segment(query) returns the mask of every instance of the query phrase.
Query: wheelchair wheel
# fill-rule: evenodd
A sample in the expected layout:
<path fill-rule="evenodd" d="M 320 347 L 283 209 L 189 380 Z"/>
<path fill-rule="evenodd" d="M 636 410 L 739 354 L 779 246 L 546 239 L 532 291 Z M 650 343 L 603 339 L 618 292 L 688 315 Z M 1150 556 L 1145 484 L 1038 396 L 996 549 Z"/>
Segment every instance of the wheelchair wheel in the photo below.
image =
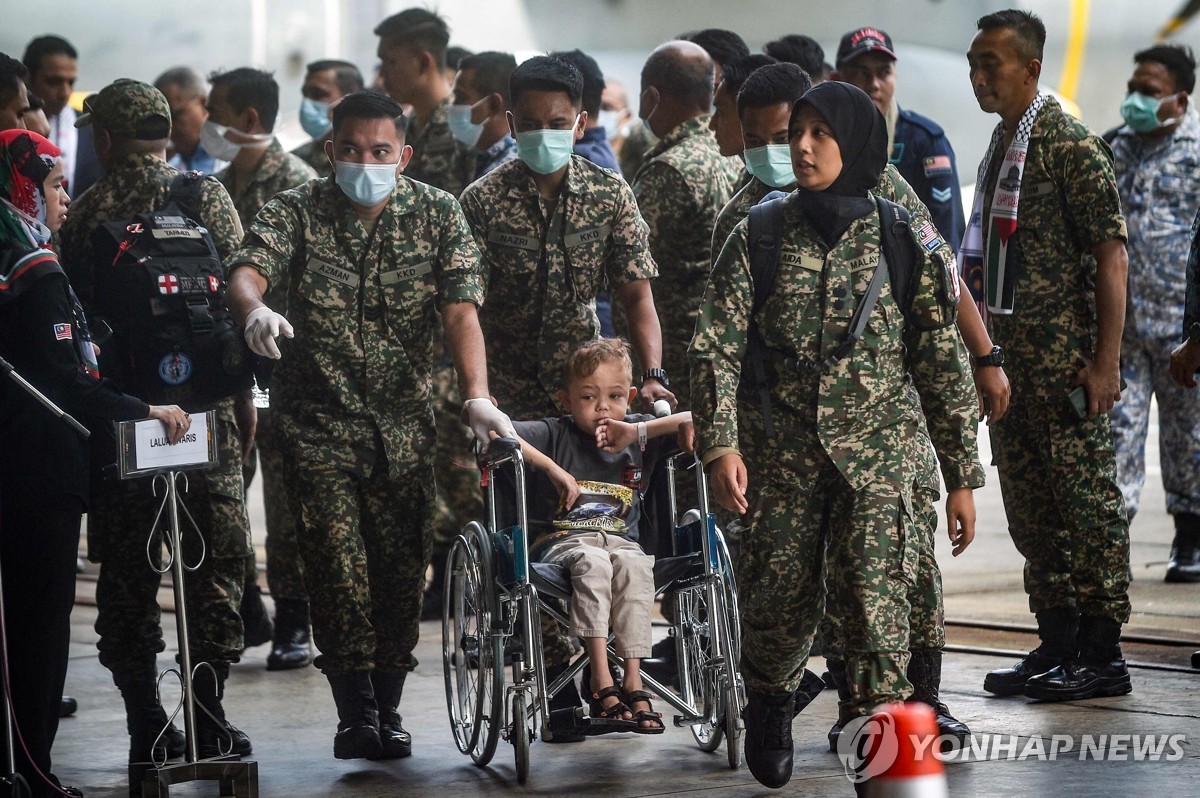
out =
<path fill-rule="evenodd" d="M 685 701 L 699 709 L 704 719 L 690 726 L 693 735 L 700 749 L 706 752 L 715 752 L 720 746 L 724 737 L 720 705 L 714 700 L 718 695 L 717 670 L 712 660 L 711 639 L 707 630 L 708 614 L 706 588 L 702 585 L 686 588 L 677 593 L 677 622 L 680 631 L 677 643 L 681 673 L 681 694 Z"/>
<path fill-rule="evenodd" d="M 741 712 L 744 705 L 744 689 L 740 674 L 741 630 L 735 577 L 729 552 L 722 535 L 717 534 L 719 570 L 722 576 L 718 591 L 719 612 L 715 616 L 715 621 L 721 624 L 721 639 L 726 642 L 722 653 L 723 665 L 718 681 L 728 765 L 734 769 L 740 768 L 742 759 L 742 740 L 744 728 Z"/>
<path fill-rule="evenodd" d="M 478 764 L 486 764 L 494 754 L 499 727 L 496 719 L 502 711 L 500 703 L 503 686 L 503 672 L 499 667 L 498 641 L 491 633 L 494 601 L 490 551 L 485 548 L 486 538 L 478 524 L 471 524 L 455 541 L 448 556 L 443 609 L 443 661 L 449 718 L 456 745 L 461 752 L 470 754 Z"/>
<path fill-rule="evenodd" d="M 528 711 L 528 698 L 522 690 L 518 689 L 512 692 L 511 713 L 512 728 L 511 739 L 514 749 L 516 772 L 518 783 L 525 784 L 528 776 L 530 752 L 530 733 Z"/>

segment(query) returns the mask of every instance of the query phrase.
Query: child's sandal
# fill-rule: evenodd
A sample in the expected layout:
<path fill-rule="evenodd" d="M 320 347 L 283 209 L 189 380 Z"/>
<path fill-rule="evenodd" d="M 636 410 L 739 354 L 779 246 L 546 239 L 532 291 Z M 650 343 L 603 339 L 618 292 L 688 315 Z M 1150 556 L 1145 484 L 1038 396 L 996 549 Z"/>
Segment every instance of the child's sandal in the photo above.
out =
<path fill-rule="evenodd" d="M 629 706 L 622 701 L 621 691 L 614 685 L 602 689 L 592 693 L 589 699 L 590 714 L 592 718 L 606 721 L 606 725 L 621 726 L 623 730 L 636 731 L 638 723 L 634 720 L 629 720 L 621 716 L 627 713 L 634 714 Z M 617 703 L 608 707 L 604 706 L 603 701 L 609 698 L 618 698 Z"/>
<path fill-rule="evenodd" d="M 630 710 L 634 715 L 635 733 L 644 734 L 661 734 L 665 732 L 665 725 L 662 720 L 661 713 L 653 711 L 650 694 L 641 690 L 625 693 L 622 697 L 623 702 L 631 707 L 637 703 L 645 703 L 649 709 L 643 710 Z M 642 722 L 650 722 L 657 725 L 642 726 Z"/>

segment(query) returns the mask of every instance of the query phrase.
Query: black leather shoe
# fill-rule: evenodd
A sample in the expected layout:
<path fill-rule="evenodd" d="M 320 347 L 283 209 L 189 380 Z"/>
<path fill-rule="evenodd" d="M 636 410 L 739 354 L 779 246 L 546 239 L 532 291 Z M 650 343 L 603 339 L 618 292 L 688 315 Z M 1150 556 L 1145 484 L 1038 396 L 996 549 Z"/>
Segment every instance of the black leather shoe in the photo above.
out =
<path fill-rule="evenodd" d="M 839 719 L 831 727 L 827 733 L 827 737 L 830 753 L 837 753 L 837 744 L 843 729 L 843 722 Z"/>
<path fill-rule="evenodd" d="M 310 645 L 310 622 L 307 601 L 282 599 L 277 601 L 271 652 L 267 658 L 267 670 L 272 671 L 297 669 L 307 667 L 313 660 Z"/>
<path fill-rule="evenodd" d="M 1124 659 L 1116 659 L 1101 665 L 1086 664 L 1081 662 L 1067 662 L 1045 673 L 1027 680 L 1023 693 L 1029 698 L 1046 701 L 1066 701 L 1129 694 L 1132 690 L 1129 672 Z"/>
<path fill-rule="evenodd" d="M 68 717 L 74 714 L 78 708 L 78 702 L 74 697 L 66 696 L 62 696 L 60 704 L 60 712 L 59 717 L 62 718 Z"/>
<path fill-rule="evenodd" d="M 769 788 L 780 788 L 789 783 L 793 768 L 794 748 L 791 733 L 795 693 L 769 694 L 750 692 L 743 716 L 745 723 L 745 759 L 751 773 L 758 782 Z"/>
<path fill-rule="evenodd" d="M 992 671 L 985 675 L 984 690 L 995 695 L 1002 696 L 1019 695 L 1024 693 L 1026 683 L 1033 677 L 1045 673 L 1062 664 L 1062 659 L 1046 656 L 1035 650 L 1011 667 Z"/>
<path fill-rule="evenodd" d="M 398 713 L 390 713 L 386 711 L 381 711 L 379 733 L 381 748 L 379 759 L 396 759 L 408 757 L 412 752 L 412 737 L 402 726 L 401 717 Z"/>
<path fill-rule="evenodd" d="M 378 729 L 365 723 L 339 730 L 335 735 L 334 744 L 334 756 L 338 759 L 357 759 L 362 758 L 374 760 L 379 759 L 382 751 L 382 746 Z"/>

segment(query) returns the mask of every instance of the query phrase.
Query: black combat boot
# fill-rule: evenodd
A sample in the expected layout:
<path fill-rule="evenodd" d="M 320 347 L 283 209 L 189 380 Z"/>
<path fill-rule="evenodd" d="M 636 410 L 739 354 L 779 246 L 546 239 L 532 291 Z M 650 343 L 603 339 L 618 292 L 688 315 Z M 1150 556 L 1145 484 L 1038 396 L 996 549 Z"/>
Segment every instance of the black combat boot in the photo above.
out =
<path fill-rule="evenodd" d="M 940 736 L 956 739 L 961 747 L 970 736 L 970 729 L 963 723 L 951 715 L 946 704 L 939 699 L 942 664 L 942 649 L 911 649 L 911 656 L 907 671 L 907 678 L 913 686 L 914 691 L 908 701 L 926 704 L 934 710 Z M 954 750 L 955 746 L 947 740 L 942 740 L 942 752 Z"/>
<path fill-rule="evenodd" d="M 363 670 L 337 675 L 328 675 L 339 718 L 338 729 L 334 741 L 334 756 L 338 759 L 379 759 L 382 751 L 379 729 L 379 718 L 370 671 Z"/>
<path fill-rule="evenodd" d="M 800 684 L 795 691 L 795 700 L 793 710 L 793 717 L 798 715 L 825 689 L 825 683 L 822 677 L 805 668 Z"/>
<path fill-rule="evenodd" d="M 1025 684 L 1033 677 L 1047 672 L 1077 655 L 1079 621 L 1076 609 L 1069 607 L 1060 607 L 1036 613 L 1041 644 L 1024 658 L 1011 667 L 992 671 L 985 676 L 984 690 L 998 696 L 1020 695 L 1024 693 Z"/>
<path fill-rule="evenodd" d="M 184 734 L 172 724 L 168 724 L 167 716 L 158 699 L 156 685 L 156 670 L 152 656 L 136 674 L 114 676 L 125 706 L 130 745 L 128 761 L 129 789 L 131 796 L 140 796 L 143 777 L 148 768 L 182 756 L 186 750 Z"/>
<path fill-rule="evenodd" d="M 192 682 L 196 722 L 198 756 L 202 759 L 233 756 L 241 758 L 250 755 L 253 751 L 251 742 L 247 735 L 228 721 L 223 708 L 224 687 L 228 664 L 221 663 L 212 665 L 216 672 L 208 667 L 201 667 L 195 670 Z"/>
<path fill-rule="evenodd" d="M 261 594 L 261 589 L 256 582 L 248 581 L 245 586 L 239 610 L 242 619 L 244 631 L 243 649 L 260 645 L 271 641 L 273 637 L 273 625 Z"/>
<path fill-rule="evenodd" d="M 1189 513 L 1179 513 L 1174 515 L 1176 531 L 1164 581 L 1170 583 L 1200 583 L 1200 516 Z"/>
<path fill-rule="evenodd" d="M 310 647 L 310 627 L 308 603 L 304 600 L 281 599 L 276 602 L 276 612 L 271 652 L 267 658 L 267 670 L 272 671 L 296 669 L 308 666 L 313 659 Z"/>
<path fill-rule="evenodd" d="M 830 752 L 837 753 L 837 743 L 844 725 L 850 719 L 845 712 L 851 700 L 851 696 L 846 675 L 845 662 L 841 660 L 827 659 L 827 672 L 837 691 L 839 700 L 839 719 L 830 729 L 827 735 Z"/>
<path fill-rule="evenodd" d="M 410 756 L 412 751 L 411 735 L 402 727 L 402 718 L 398 710 L 407 671 L 389 671 L 376 668 L 370 673 L 378 711 L 379 735 L 382 750 L 378 759 L 396 759 Z"/>
<path fill-rule="evenodd" d="M 1080 653 L 1078 659 L 1068 660 L 1046 673 L 1032 678 L 1026 683 L 1024 693 L 1029 698 L 1048 701 L 1066 701 L 1129 694 L 1132 690 L 1130 676 L 1119 646 L 1121 624 L 1113 620 L 1094 616 L 1082 616 L 1080 623 Z"/>
<path fill-rule="evenodd" d="M 780 788 L 789 783 L 793 768 L 794 749 L 791 733 L 795 693 L 768 694 L 751 691 L 747 695 L 747 704 L 743 711 L 745 726 L 745 759 L 751 773 L 759 783 L 770 788 Z"/>

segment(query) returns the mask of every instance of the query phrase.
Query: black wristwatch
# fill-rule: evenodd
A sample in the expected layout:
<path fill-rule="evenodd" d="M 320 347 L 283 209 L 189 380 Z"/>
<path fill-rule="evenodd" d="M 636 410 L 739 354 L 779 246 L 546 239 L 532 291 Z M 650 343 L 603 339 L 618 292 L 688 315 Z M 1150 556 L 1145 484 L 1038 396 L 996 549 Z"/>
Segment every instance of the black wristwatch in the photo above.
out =
<path fill-rule="evenodd" d="M 979 357 L 973 357 L 972 360 L 975 368 L 984 367 L 1000 367 L 1004 365 L 1005 359 L 1004 353 L 1001 347 L 997 346 L 993 346 L 991 352 L 987 355 Z"/>
<path fill-rule="evenodd" d="M 670 385 L 667 373 L 663 368 L 649 368 L 644 371 L 642 378 L 643 383 L 649 379 L 655 379 L 665 388 L 669 389 Z"/>

